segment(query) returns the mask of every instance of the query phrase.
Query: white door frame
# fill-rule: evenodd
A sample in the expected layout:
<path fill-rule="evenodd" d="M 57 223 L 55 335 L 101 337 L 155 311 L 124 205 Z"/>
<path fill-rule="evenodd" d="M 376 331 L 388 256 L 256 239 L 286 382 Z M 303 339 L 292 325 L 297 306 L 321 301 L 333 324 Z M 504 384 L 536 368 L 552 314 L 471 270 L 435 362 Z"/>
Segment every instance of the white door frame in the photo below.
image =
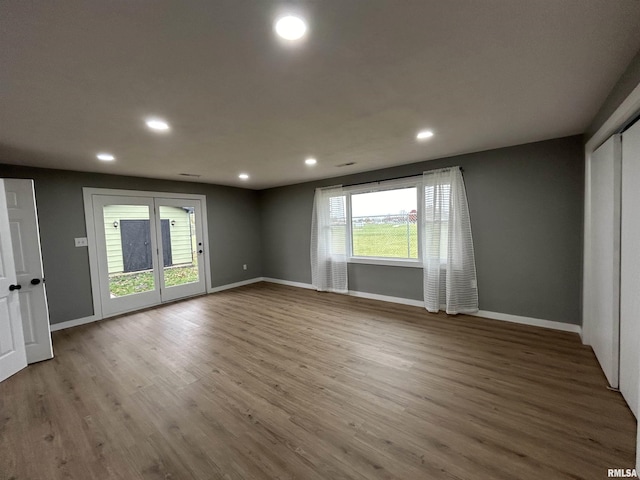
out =
<path fill-rule="evenodd" d="M 84 318 L 82 322 L 99 320 L 115 314 L 104 314 L 100 290 L 99 263 L 98 257 L 97 234 L 95 230 L 95 223 L 93 203 L 93 195 L 103 196 L 154 197 L 173 199 L 200 200 L 202 213 L 202 230 L 203 234 L 205 283 L 206 291 L 211 288 L 211 276 L 207 219 L 206 195 L 168 192 L 145 191 L 83 187 L 83 195 L 90 270 L 91 286 L 94 312 L 93 316 Z"/>

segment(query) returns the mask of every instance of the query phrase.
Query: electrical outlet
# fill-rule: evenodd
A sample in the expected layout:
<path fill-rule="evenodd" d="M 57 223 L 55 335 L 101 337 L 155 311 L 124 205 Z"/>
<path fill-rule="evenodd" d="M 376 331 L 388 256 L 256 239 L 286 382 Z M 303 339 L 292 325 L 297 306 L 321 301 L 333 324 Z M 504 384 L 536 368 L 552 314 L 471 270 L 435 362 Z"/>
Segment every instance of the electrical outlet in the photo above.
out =
<path fill-rule="evenodd" d="M 75 247 L 84 247 L 88 246 L 88 242 L 87 237 L 80 237 L 74 239 L 75 241 Z"/>
<path fill-rule="evenodd" d="M 247 264 L 243 264 L 243 270 L 247 270 Z"/>

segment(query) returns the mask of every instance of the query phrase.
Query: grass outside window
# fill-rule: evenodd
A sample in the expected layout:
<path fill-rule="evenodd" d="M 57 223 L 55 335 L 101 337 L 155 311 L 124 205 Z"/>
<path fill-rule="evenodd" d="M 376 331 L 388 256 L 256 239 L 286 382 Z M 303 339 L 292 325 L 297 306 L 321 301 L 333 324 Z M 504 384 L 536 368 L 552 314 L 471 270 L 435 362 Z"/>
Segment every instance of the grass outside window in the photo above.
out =
<path fill-rule="evenodd" d="M 417 225 L 414 223 L 402 223 L 398 224 L 364 224 L 352 227 L 353 251 L 353 256 L 372 257 L 380 257 L 414 259 L 418 259 L 418 238 Z"/>

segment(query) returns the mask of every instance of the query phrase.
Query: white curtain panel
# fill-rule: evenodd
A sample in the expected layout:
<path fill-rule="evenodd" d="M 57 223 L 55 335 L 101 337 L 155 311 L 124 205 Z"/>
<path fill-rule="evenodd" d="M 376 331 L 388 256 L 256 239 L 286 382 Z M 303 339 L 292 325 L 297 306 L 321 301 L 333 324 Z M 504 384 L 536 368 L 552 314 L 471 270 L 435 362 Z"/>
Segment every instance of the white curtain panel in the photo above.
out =
<path fill-rule="evenodd" d="M 449 314 L 478 312 L 478 300 L 476 271 L 470 219 L 466 194 L 462 173 L 459 167 L 451 167 L 438 170 L 424 172 L 423 177 L 424 199 L 422 225 L 422 248 L 424 283 L 424 298 L 425 308 L 432 313 L 443 309 Z"/>
<path fill-rule="evenodd" d="M 318 189 L 316 189 L 315 194 L 312 218 L 311 247 L 310 251 L 312 275 L 312 283 L 318 291 L 325 291 L 339 293 L 348 293 L 347 266 L 347 222 L 346 199 L 341 186 Z"/>

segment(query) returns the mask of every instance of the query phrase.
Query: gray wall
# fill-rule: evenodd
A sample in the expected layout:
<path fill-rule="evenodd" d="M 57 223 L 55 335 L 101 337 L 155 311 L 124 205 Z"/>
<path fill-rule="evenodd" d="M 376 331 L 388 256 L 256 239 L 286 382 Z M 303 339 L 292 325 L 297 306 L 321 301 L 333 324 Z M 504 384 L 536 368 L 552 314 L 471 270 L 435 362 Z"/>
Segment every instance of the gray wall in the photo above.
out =
<path fill-rule="evenodd" d="M 205 194 L 207 199 L 212 285 L 217 286 L 262 276 L 307 283 L 311 281 L 309 257 L 310 223 L 314 189 L 319 186 L 365 182 L 421 173 L 425 170 L 450 165 L 462 165 L 468 193 L 475 245 L 481 309 L 576 324 L 580 324 L 583 186 L 584 180 L 581 136 L 566 138 L 419 163 L 343 177 L 259 191 L 203 184 L 0 165 L 0 177 L 33 178 L 35 183 L 42 241 L 42 248 L 52 324 L 93 314 L 87 249 L 74 247 L 73 238 L 86 236 L 82 187 L 113 188 Z M 418 300 L 422 299 L 422 269 L 352 264 L 349 268 L 350 289 Z M 250 267 L 246 272 L 241 269 L 244 262 Z"/>
<path fill-rule="evenodd" d="M 213 287 L 261 276 L 260 218 L 257 192 L 244 189 L 186 182 L 168 181 L 151 179 L 21 167 L 0 164 L 0 177 L 27 178 L 34 179 L 42 245 L 42 251 L 49 303 L 51 324 L 93 315 L 93 309 L 87 248 L 75 248 L 74 237 L 85 237 L 86 233 L 82 188 L 90 187 L 200 194 L 207 195 L 207 206 L 210 264 Z M 248 263 L 248 270 L 244 272 L 241 266 Z"/>
<path fill-rule="evenodd" d="M 585 133 L 585 141 L 589 140 L 606 121 L 634 89 L 634 88 L 640 84 L 640 50 L 627 67 L 622 75 L 618 80 L 594 118 L 591 124 Z"/>
<path fill-rule="evenodd" d="M 419 163 L 348 176 L 260 191 L 264 276 L 305 283 L 311 283 L 309 254 L 312 204 L 315 187 L 383 180 L 401 176 L 418 174 L 425 170 L 457 165 L 463 166 L 473 231 L 478 277 L 480 308 L 484 310 L 577 324 L 581 321 L 582 245 L 584 166 L 582 136 L 564 138 Z M 415 268 L 349 264 L 349 289 L 419 300 L 422 296 L 422 269 Z"/>

